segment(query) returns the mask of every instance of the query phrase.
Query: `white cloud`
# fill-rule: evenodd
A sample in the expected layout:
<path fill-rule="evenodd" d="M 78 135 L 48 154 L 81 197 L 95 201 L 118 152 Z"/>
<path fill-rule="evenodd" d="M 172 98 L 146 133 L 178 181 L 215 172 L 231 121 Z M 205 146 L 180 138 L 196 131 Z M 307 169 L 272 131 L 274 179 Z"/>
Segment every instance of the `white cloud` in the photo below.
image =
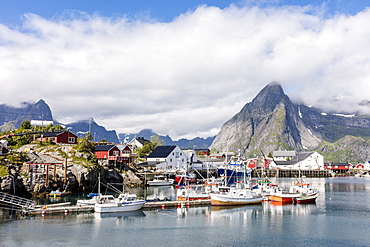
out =
<path fill-rule="evenodd" d="M 114 129 L 118 132 L 136 132 L 149 127 L 160 134 L 169 134 L 173 138 L 215 135 L 222 124 L 235 114 L 267 84 L 271 81 L 279 81 L 290 98 L 303 101 L 307 105 L 320 106 L 327 110 L 355 111 L 359 110 L 370 115 L 370 109 L 357 103 L 368 99 L 368 82 L 370 78 L 370 27 L 370 11 L 366 9 L 354 16 L 340 14 L 323 18 L 322 10 L 309 7 L 278 7 L 274 8 L 238 7 L 232 5 L 225 9 L 202 6 L 192 12 L 184 13 L 167 24 L 149 20 L 129 20 L 125 18 L 110 18 L 76 12 L 49 20 L 33 14 L 26 14 L 23 26 L 13 30 L 0 24 L 0 77 L 1 85 L 0 96 L 2 103 L 15 104 L 25 101 L 36 101 L 42 97 L 50 106 L 56 119 L 70 121 L 92 118 L 109 129 Z"/>

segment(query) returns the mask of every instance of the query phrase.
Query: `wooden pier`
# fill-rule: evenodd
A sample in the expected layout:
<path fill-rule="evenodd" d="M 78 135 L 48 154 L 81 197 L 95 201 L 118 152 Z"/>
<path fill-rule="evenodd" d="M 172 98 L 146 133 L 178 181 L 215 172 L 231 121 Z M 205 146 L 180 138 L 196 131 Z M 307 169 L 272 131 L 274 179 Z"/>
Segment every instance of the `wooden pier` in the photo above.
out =
<path fill-rule="evenodd" d="M 75 213 L 86 212 L 94 212 L 94 207 L 92 206 L 78 206 L 76 205 L 58 206 L 44 205 L 46 206 L 36 207 L 34 209 L 22 211 L 22 214 L 27 215 L 42 215 L 61 214 Z"/>
<path fill-rule="evenodd" d="M 301 176 L 312 177 L 318 178 L 321 177 L 331 177 L 331 171 L 329 170 L 286 170 L 268 169 L 264 169 L 263 171 L 265 175 L 266 176 L 270 178 L 278 176 L 278 177 L 287 178 L 293 178 Z M 253 170 L 252 175 L 252 177 L 260 177 L 261 175 L 262 170 Z"/>

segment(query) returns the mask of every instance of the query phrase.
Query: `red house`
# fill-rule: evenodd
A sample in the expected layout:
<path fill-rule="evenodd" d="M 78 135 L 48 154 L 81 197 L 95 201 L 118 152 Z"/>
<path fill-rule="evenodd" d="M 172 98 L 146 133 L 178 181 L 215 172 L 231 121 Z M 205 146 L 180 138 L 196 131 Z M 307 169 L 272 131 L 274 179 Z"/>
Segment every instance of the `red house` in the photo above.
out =
<path fill-rule="evenodd" d="M 95 148 L 95 154 L 97 158 L 97 159 L 101 159 L 116 160 L 120 157 L 120 152 L 119 148 L 115 145 L 97 145 Z"/>
<path fill-rule="evenodd" d="M 67 131 L 62 131 L 64 132 L 48 132 L 44 133 L 36 139 L 39 141 L 48 141 L 50 140 L 58 144 L 77 144 L 77 135 L 76 135 L 71 132 Z"/>
<path fill-rule="evenodd" d="M 106 159 L 106 160 L 119 162 L 127 164 L 130 163 L 132 158 L 138 157 L 138 155 L 137 154 L 133 154 L 132 151 L 128 145 L 97 145 L 95 148 L 95 154 L 98 160 L 99 159 Z"/>
<path fill-rule="evenodd" d="M 352 168 L 352 164 L 344 163 L 325 163 L 324 166 L 325 169 L 334 170 L 348 170 Z"/>

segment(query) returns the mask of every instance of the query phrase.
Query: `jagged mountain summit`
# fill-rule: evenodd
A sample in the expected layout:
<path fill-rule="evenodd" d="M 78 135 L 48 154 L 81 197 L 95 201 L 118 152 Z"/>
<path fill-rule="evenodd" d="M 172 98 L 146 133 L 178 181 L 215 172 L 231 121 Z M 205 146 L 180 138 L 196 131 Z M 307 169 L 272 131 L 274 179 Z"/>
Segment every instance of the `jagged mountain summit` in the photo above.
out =
<path fill-rule="evenodd" d="M 0 123 L 4 123 L 0 128 L 1 131 L 9 130 L 19 128 L 23 121 L 40 120 L 51 121 L 53 120 L 52 113 L 49 107 L 43 99 L 41 99 L 34 104 L 25 102 L 22 103 L 20 107 L 15 107 L 4 104 L 0 104 Z"/>
<path fill-rule="evenodd" d="M 224 124 L 210 147 L 220 151 L 240 151 L 248 156 L 261 155 L 261 151 L 266 155 L 275 150 L 316 150 L 325 152 L 323 145 L 329 143 L 335 143 L 347 135 L 351 135 L 363 138 L 370 137 L 370 121 L 368 117 L 354 117 L 350 118 L 337 114 L 323 114 L 323 111 L 303 105 L 293 104 L 283 90 L 280 84 L 276 82 L 271 82 L 259 92 L 252 102 L 246 104 L 239 113 L 235 115 Z M 363 151 L 362 159 L 365 159 L 370 152 L 368 146 Z M 326 147 L 326 152 L 331 148 Z"/>

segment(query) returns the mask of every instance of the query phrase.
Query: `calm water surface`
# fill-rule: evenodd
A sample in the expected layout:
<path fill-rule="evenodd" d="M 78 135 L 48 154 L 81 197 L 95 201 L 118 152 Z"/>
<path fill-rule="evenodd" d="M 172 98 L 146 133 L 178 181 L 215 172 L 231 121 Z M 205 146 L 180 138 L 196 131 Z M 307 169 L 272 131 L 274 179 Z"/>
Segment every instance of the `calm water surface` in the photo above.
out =
<path fill-rule="evenodd" d="M 200 207 L 161 209 L 102 215 L 91 213 L 60 215 L 34 216 L 25 218 L 12 216 L 6 211 L 0 211 L 0 246 L 370 246 L 370 178 L 345 177 L 347 178 L 322 178 L 306 179 L 321 192 L 316 204 L 298 205 L 274 205 L 266 201 L 261 205 L 232 208 Z M 132 191 L 143 197 L 151 197 L 155 194 L 175 198 L 175 188 L 150 188 L 146 191 L 139 189 Z M 282 179 L 281 183 L 290 184 L 293 179 Z M 74 198 L 62 198 L 61 201 Z"/>

